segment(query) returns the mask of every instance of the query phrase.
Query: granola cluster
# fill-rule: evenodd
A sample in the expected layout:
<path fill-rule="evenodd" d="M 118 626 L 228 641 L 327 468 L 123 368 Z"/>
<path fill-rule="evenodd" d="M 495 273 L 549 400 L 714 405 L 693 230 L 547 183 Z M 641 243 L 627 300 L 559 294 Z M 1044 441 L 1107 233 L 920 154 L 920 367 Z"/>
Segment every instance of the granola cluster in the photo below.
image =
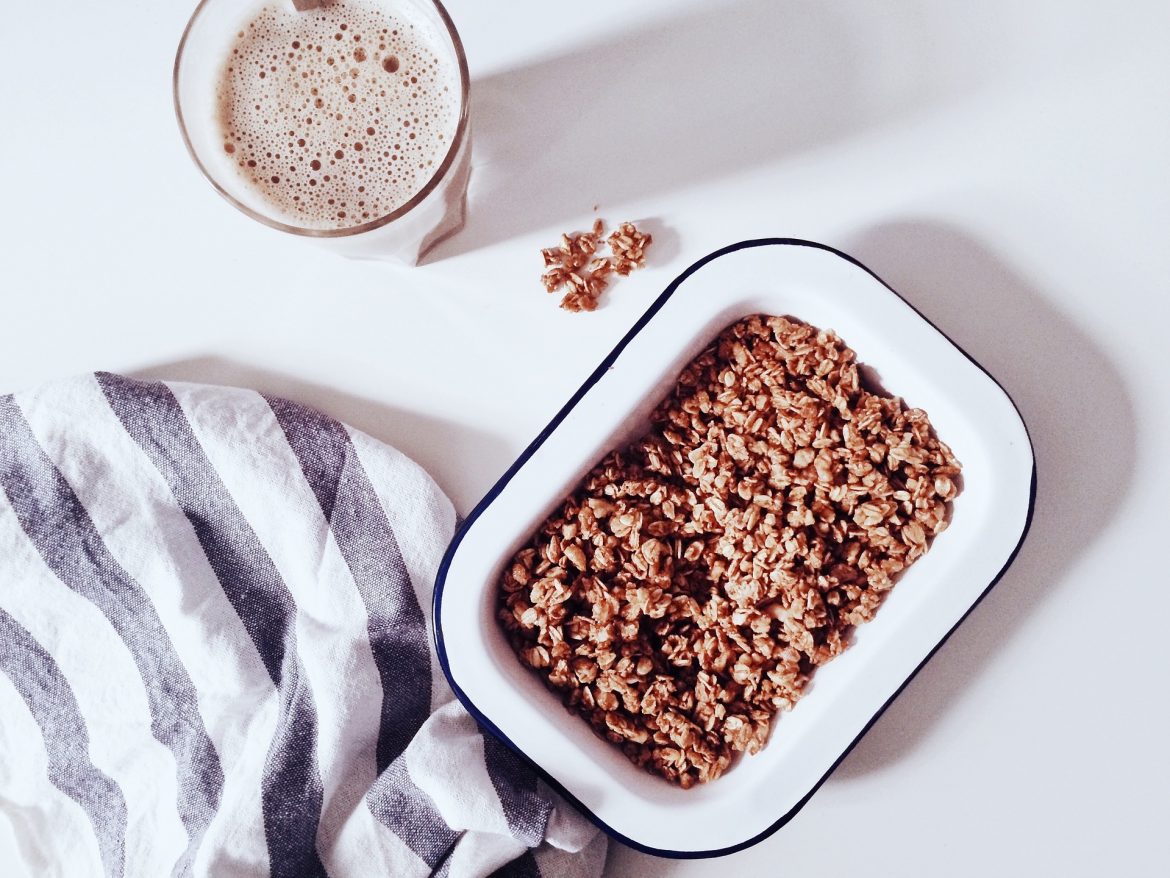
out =
<path fill-rule="evenodd" d="M 683 370 L 673 391 L 653 413 L 651 430 L 624 450 L 610 452 L 506 566 L 499 587 L 499 618 L 519 658 L 562 695 L 565 703 L 637 764 L 685 787 L 719 777 L 737 751 L 757 752 L 766 742 L 774 713 L 794 706 L 813 670 L 847 648 L 849 628 L 870 619 L 899 574 L 922 555 L 948 522 L 948 503 L 959 491 L 960 465 L 932 430 L 926 413 L 863 387 L 854 354 L 836 335 L 786 318 L 755 316 L 735 322 Z"/>
<path fill-rule="evenodd" d="M 604 222 L 597 218 L 589 232 L 563 234 L 560 246 L 541 250 L 546 270 L 541 281 L 549 293 L 564 288 L 568 289 L 561 302 L 561 307 L 570 311 L 592 311 L 596 309 L 598 300 L 610 282 L 612 274 L 627 276 L 645 263 L 645 250 L 652 242 L 651 235 L 641 232 L 630 222 L 623 223 L 605 239 Z M 599 250 L 607 242 L 612 255 L 600 255 Z"/>

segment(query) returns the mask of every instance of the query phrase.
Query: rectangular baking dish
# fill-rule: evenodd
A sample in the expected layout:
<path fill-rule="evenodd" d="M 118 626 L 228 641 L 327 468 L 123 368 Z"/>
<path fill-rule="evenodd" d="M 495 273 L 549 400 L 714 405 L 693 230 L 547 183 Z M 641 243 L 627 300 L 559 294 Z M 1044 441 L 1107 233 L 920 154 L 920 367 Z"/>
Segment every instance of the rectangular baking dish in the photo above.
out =
<path fill-rule="evenodd" d="M 1026 536 L 1035 496 L 1034 456 L 1025 425 L 1010 398 L 991 376 L 867 269 L 843 254 L 822 245 L 793 239 L 761 239 L 731 245 L 698 261 L 672 283 L 472 512 L 454 539 L 441 566 L 434 591 L 434 625 L 440 663 L 459 699 L 480 722 L 535 766 L 543 777 L 611 835 L 638 849 L 663 856 L 698 857 L 730 853 L 757 842 L 790 820 L 903 687 L 1006 570 Z M 768 743 L 758 755 L 741 757 L 722 778 L 685 791 L 636 767 L 563 705 L 514 655 L 494 617 L 501 567 L 604 453 L 633 439 L 648 427 L 650 412 L 671 388 L 680 369 L 729 323 L 753 313 L 790 316 L 837 332 L 882 387 L 927 411 L 937 432 L 963 464 L 963 491 L 954 503 L 951 526 L 900 580 L 870 623 L 857 627 L 851 648 L 817 671 L 807 693 L 790 712 L 778 716 Z"/>

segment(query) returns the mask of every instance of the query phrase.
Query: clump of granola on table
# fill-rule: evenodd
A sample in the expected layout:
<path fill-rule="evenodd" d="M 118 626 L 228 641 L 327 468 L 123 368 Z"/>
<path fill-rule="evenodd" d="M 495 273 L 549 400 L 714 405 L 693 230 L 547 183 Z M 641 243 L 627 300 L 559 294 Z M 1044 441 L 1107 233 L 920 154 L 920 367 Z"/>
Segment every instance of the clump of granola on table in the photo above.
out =
<path fill-rule="evenodd" d="M 574 312 L 595 310 L 601 295 L 609 285 L 613 275 L 625 276 L 645 265 L 645 250 L 652 242 L 652 236 L 638 230 L 633 223 L 624 222 L 606 238 L 603 219 L 596 219 L 590 231 L 572 234 L 562 234 L 561 245 L 541 250 L 545 270 L 541 281 L 548 293 L 563 289 L 567 290 L 560 305 L 563 309 Z M 610 251 L 609 256 L 603 253 L 607 244 Z"/>
<path fill-rule="evenodd" d="M 654 411 L 650 430 L 626 448 L 608 453 L 507 564 L 499 584 L 499 619 L 517 655 L 579 715 L 635 763 L 684 787 L 720 777 L 736 752 L 755 753 L 765 744 L 775 714 L 796 704 L 814 670 L 847 648 L 849 629 L 870 619 L 900 573 L 920 557 L 948 523 L 949 503 L 959 492 L 960 464 L 935 434 L 926 413 L 863 387 L 854 353 L 835 334 L 783 317 L 750 316 L 731 325 L 683 370 L 672 393 Z"/>

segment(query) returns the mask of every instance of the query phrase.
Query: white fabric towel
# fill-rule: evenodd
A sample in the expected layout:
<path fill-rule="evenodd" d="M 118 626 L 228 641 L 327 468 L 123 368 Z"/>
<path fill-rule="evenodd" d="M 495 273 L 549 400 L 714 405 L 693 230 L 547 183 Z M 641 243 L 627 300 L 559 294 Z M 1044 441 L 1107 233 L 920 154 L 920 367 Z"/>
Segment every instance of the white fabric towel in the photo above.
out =
<path fill-rule="evenodd" d="M 479 728 L 455 700 L 437 665 L 430 635 L 431 592 L 437 567 L 456 526 L 454 510 L 430 478 L 402 454 L 315 411 L 245 390 L 136 380 L 100 373 L 0 398 L 0 861 L 4 876 L 396 876 L 530 876 L 596 878 L 604 866 L 606 839 L 546 787 L 523 761 Z"/>

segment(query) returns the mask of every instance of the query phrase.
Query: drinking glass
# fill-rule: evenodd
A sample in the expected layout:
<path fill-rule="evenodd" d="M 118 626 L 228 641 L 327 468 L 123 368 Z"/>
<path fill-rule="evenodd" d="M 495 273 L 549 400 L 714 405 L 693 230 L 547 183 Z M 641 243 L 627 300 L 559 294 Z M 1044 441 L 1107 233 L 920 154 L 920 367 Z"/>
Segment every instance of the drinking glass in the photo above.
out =
<path fill-rule="evenodd" d="M 269 0 L 202 0 L 196 8 L 179 44 L 173 75 L 174 102 L 181 134 L 194 162 L 212 185 L 230 203 L 255 220 L 283 232 L 311 239 L 347 256 L 415 263 L 429 248 L 462 228 L 466 209 L 466 191 L 470 173 L 469 76 L 463 45 L 449 14 L 439 0 L 378 0 L 390 10 L 433 29 L 440 63 L 459 69 L 458 123 L 445 156 L 425 183 L 406 203 L 388 213 L 351 227 L 335 229 L 306 228 L 292 224 L 247 183 L 223 148 L 222 126 L 219 122 L 217 91 L 224 65 L 239 32 Z M 330 0 L 296 0 L 295 8 L 325 4 Z M 292 8 L 294 0 L 278 0 Z"/>

